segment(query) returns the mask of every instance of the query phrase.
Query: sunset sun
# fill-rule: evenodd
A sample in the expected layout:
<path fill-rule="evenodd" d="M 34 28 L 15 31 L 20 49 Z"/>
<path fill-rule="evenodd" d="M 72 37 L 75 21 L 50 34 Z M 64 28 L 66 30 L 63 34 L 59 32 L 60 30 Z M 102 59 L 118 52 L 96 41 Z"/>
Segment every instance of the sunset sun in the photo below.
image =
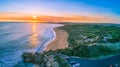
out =
<path fill-rule="evenodd" d="M 36 19 L 38 17 L 34 16 L 33 15 L 33 19 Z"/>

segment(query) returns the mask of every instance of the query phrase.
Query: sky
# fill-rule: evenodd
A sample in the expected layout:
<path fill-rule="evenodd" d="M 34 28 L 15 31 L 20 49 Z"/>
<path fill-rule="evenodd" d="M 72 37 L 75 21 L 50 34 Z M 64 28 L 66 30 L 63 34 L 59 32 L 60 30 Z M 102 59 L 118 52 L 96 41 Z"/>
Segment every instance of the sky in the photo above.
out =
<path fill-rule="evenodd" d="M 71 15 L 78 16 L 86 16 L 93 17 L 97 16 L 104 17 L 111 17 L 116 18 L 120 17 L 120 0 L 0 0 L 0 13 L 11 13 L 9 12 L 16 13 L 22 13 L 32 15 L 41 15 L 56 16 L 73 16 Z"/>

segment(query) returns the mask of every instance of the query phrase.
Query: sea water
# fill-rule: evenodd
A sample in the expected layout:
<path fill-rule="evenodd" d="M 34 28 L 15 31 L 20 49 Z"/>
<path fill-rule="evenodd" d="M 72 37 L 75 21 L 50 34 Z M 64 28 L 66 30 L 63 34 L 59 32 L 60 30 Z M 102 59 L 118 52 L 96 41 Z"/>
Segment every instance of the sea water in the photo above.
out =
<path fill-rule="evenodd" d="M 2 23 L 1 21 L 0 26 L 0 67 L 32 67 L 32 64 L 30 64 L 22 62 L 22 58 L 21 56 L 23 52 L 40 52 L 44 51 L 44 50 L 50 41 L 55 37 L 54 33 L 53 28 L 60 26 L 63 26 L 59 24 L 53 24 L 37 23 L 18 23 L 13 22 L 9 23 L 4 22 Z"/>

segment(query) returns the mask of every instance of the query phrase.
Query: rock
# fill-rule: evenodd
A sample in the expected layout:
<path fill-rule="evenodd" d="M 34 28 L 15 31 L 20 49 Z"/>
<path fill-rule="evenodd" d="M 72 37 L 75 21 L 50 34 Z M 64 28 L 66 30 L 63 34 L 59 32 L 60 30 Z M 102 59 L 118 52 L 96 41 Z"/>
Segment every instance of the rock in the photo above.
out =
<path fill-rule="evenodd" d="M 25 52 L 24 54 L 23 52 L 22 58 L 23 56 L 23 61 L 26 62 L 33 62 L 35 54 L 34 56 L 34 54 L 29 52 Z"/>

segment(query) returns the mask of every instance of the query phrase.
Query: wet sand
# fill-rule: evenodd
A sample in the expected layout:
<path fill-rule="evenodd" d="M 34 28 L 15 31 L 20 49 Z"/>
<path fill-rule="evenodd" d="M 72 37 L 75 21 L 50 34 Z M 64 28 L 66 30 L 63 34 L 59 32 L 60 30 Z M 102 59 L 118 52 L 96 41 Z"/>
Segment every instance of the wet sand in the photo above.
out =
<path fill-rule="evenodd" d="M 56 34 L 56 36 L 54 40 L 49 44 L 48 45 L 45 51 L 54 50 L 67 48 L 68 46 L 68 42 L 67 41 L 68 37 L 68 33 L 67 32 L 63 30 L 58 28 L 54 28 L 54 30 Z"/>

